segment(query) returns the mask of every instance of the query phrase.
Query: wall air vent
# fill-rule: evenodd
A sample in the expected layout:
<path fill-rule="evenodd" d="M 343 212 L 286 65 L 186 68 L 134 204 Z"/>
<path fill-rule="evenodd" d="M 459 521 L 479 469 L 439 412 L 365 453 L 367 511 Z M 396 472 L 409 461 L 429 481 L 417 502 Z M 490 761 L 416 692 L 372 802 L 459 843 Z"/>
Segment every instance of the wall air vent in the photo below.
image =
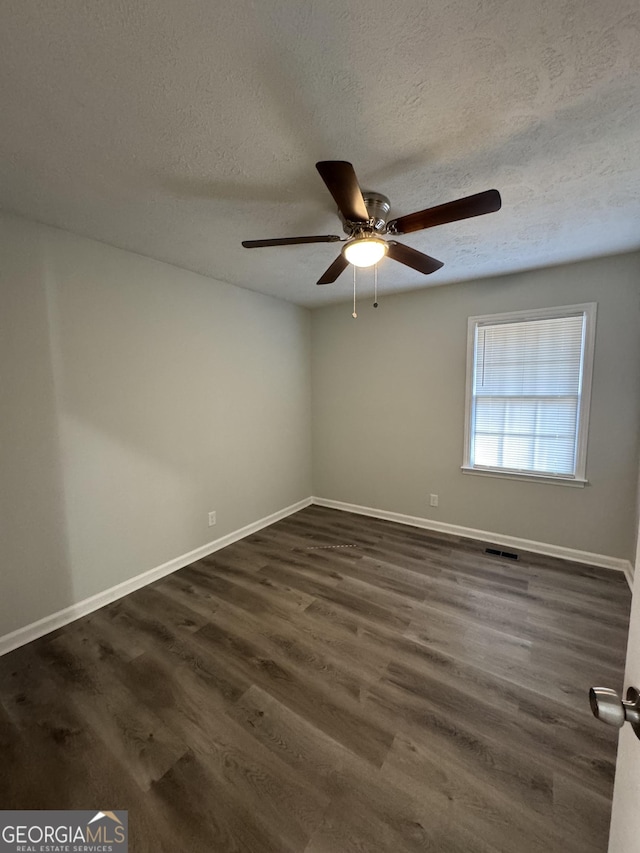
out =
<path fill-rule="evenodd" d="M 512 560 L 518 560 L 519 556 L 517 553 L 505 551 L 493 548 L 486 548 L 485 553 L 495 556 L 498 556 Z"/>

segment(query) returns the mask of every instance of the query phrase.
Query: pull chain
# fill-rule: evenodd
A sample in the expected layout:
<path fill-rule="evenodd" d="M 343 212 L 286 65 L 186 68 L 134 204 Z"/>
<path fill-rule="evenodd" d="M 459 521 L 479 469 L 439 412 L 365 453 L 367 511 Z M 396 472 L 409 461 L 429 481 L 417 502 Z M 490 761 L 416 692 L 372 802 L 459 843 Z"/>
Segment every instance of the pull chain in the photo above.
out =
<path fill-rule="evenodd" d="M 373 307 L 376 308 L 378 307 L 377 288 L 378 281 L 377 278 L 378 267 L 377 262 L 374 266 L 374 300 Z"/>
<path fill-rule="evenodd" d="M 356 267 L 357 266 L 353 265 L 353 311 L 352 316 L 354 319 L 357 318 L 356 305 Z"/>

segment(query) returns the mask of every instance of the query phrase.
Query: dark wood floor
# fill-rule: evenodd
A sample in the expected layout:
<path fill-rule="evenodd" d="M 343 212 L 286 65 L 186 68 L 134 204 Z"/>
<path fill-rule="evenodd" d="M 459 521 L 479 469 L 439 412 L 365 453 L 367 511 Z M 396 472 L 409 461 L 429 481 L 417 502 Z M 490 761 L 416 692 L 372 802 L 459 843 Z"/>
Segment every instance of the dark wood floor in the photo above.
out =
<path fill-rule="evenodd" d="M 630 597 L 622 574 L 525 554 L 517 563 L 483 554 L 483 544 L 317 507 L 312 507 L 0 659 L 0 808 L 128 809 L 132 851 L 208 853 L 395 853 L 431 851 L 439 853 L 606 853 L 617 733 L 592 719 L 586 693 L 593 683 L 621 689 Z"/>

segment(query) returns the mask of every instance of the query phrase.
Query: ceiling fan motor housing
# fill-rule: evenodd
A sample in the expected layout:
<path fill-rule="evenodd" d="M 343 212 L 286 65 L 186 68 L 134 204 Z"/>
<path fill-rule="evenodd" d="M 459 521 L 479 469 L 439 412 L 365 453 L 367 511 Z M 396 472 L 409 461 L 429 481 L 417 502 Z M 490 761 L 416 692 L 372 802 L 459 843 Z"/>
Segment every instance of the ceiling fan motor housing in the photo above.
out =
<path fill-rule="evenodd" d="M 370 219 L 370 223 L 366 230 L 372 230 L 379 233 L 385 233 L 390 207 L 390 201 L 385 195 L 373 191 L 363 190 L 362 194 Z M 344 232 L 350 236 L 355 232 L 363 230 L 362 226 L 362 222 L 351 222 L 345 219 L 339 209 L 338 214 L 342 222 Z"/>

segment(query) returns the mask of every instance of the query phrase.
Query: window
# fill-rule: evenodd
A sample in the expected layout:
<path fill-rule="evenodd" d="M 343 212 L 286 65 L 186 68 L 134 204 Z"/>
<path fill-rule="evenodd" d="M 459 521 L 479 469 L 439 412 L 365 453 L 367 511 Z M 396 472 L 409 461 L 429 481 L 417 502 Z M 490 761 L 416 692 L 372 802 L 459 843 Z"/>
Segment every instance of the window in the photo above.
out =
<path fill-rule="evenodd" d="M 585 484 L 587 434 L 595 327 L 596 303 L 557 308 L 469 318 L 469 322 L 464 472 L 569 483 L 580 486 Z"/>

